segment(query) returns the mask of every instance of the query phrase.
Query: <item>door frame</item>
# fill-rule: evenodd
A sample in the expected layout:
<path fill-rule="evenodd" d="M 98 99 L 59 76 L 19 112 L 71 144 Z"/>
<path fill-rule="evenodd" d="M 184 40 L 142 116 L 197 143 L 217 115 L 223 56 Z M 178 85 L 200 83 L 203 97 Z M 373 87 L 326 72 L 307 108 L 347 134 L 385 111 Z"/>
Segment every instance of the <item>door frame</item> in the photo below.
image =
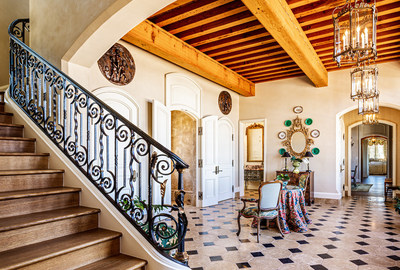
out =
<path fill-rule="evenodd" d="M 267 153 L 267 119 L 265 118 L 259 118 L 257 119 L 239 120 L 239 164 L 238 168 L 239 174 L 238 172 L 239 178 L 239 186 L 235 188 L 235 193 L 238 192 L 240 193 L 240 196 L 244 196 L 244 165 L 245 161 L 244 160 L 246 153 L 244 153 L 244 145 L 245 133 L 246 131 L 244 126 L 248 123 L 261 122 L 263 122 L 264 126 L 264 160 L 263 164 L 264 174 L 263 176 L 264 180 L 266 179 L 267 167 L 266 157 Z"/>
<path fill-rule="evenodd" d="M 232 121 L 232 120 L 225 116 L 223 116 L 218 118 L 218 122 L 221 121 L 226 121 L 230 126 L 232 131 L 232 135 L 233 135 L 231 148 L 232 150 L 232 158 L 231 156 L 233 163 L 235 160 L 236 153 L 235 148 L 235 129 L 234 124 Z M 231 195 L 231 198 L 234 198 L 235 191 L 236 177 L 235 170 L 235 166 L 232 166 L 231 171 L 232 169 L 232 175 L 231 186 L 233 186 L 234 187 Z"/>
<path fill-rule="evenodd" d="M 351 196 L 351 161 L 352 157 L 351 152 L 351 137 L 352 133 L 351 131 L 353 127 L 357 126 L 362 124 L 362 121 L 358 121 L 348 126 L 347 133 L 348 134 L 347 139 L 347 147 L 348 159 L 346 163 L 347 171 L 347 196 Z M 396 185 L 396 166 L 397 162 L 396 155 L 397 133 L 397 127 L 396 123 L 390 121 L 384 120 L 379 120 L 379 124 L 380 123 L 386 124 L 392 127 L 392 150 L 391 148 L 392 154 L 392 169 L 391 167 L 392 173 L 393 185 Z"/>

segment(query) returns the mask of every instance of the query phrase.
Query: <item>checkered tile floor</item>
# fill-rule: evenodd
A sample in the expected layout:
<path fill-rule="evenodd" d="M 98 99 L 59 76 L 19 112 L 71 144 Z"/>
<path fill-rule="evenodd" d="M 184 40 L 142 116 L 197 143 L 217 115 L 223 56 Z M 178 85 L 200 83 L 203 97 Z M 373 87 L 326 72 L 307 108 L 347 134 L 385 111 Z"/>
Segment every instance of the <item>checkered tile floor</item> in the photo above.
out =
<path fill-rule="evenodd" d="M 189 229 L 186 240 L 186 249 L 189 255 L 189 264 L 192 269 L 200 270 L 216 269 L 220 270 L 239 269 L 312 269 L 320 270 L 327 269 L 392 269 L 400 269 L 400 215 L 394 211 L 393 202 L 384 202 L 383 198 L 373 197 L 354 197 L 340 201 L 340 205 L 324 204 L 315 204 L 307 208 L 312 220 L 307 233 L 291 233 L 282 238 L 276 228 L 262 229 L 260 243 L 256 243 L 256 229 L 250 227 L 251 219 L 241 218 L 242 231 L 239 237 L 236 236 L 237 228 L 237 211 L 242 208 L 242 202 L 238 200 L 227 200 L 216 206 L 201 208 L 185 206 L 189 224 Z"/>

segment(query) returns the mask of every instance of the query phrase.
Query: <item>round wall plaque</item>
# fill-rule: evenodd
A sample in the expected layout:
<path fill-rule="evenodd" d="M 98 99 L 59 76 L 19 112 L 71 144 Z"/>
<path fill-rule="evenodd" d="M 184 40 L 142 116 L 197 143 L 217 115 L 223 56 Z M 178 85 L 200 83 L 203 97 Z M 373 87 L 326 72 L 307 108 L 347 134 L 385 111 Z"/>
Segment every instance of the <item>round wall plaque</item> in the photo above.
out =
<path fill-rule="evenodd" d="M 301 106 L 297 106 L 293 108 L 293 112 L 297 114 L 299 114 L 303 112 L 303 107 Z"/>
<path fill-rule="evenodd" d="M 286 138 L 286 132 L 282 131 L 278 133 L 278 138 L 282 140 Z"/>
<path fill-rule="evenodd" d="M 230 94 L 226 91 L 222 91 L 219 95 L 218 101 L 219 107 L 221 112 L 226 115 L 229 114 L 232 108 L 232 99 Z"/>
<path fill-rule="evenodd" d="M 105 77 L 108 80 L 112 83 L 118 85 L 125 85 L 129 84 L 132 80 L 135 74 L 135 64 L 132 56 L 126 48 L 120 44 L 116 43 L 98 60 L 98 65 L 101 72 Z"/>

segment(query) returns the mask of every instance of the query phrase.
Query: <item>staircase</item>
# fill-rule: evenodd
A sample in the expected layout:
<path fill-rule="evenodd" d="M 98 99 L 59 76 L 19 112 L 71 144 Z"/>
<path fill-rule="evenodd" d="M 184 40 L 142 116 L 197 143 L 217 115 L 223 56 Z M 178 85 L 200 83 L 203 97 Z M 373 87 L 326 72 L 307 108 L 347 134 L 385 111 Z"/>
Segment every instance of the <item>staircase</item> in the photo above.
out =
<path fill-rule="evenodd" d="M 48 169 L 49 154 L 35 152 L 35 138 L 23 138 L 23 125 L 12 124 L 13 115 L 4 111 L 4 93 L 0 93 L 0 269 L 129 269 L 145 269 L 146 261 L 129 256 L 120 253 L 120 241 L 121 233 L 98 228 L 98 215 L 100 210 L 78 205 L 80 188 L 63 187 L 63 170 Z"/>

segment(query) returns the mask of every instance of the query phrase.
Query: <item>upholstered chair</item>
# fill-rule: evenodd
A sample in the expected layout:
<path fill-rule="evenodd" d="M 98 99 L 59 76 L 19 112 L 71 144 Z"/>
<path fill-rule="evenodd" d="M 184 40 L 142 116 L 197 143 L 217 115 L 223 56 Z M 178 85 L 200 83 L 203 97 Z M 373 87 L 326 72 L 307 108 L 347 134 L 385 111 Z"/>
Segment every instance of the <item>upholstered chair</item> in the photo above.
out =
<path fill-rule="evenodd" d="M 257 222 L 257 242 L 259 242 L 260 228 L 260 222 L 264 219 L 268 221 L 271 220 L 276 219 L 276 223 L 279 230 L 282 236 L 284 236 L 280 227 L 279 218 L 278 214 L 280 194 L 282 189 L 282 181 L 274 181 L 272 182 L 266 182 L 260 185 L 259 190 L 259 199 L 247 198 L 242 198 L 244 205 L 242 209 L 238 211 L 238 229 L 237 236 L 239 236 L 241 231 L 240 219 L 242 216 L 246 218 L 254 218 Z M 250 207 L 246 207 L 247 202 L 257 203 L 257 206 Z"/>
<path fill-rule="evenodd" d="M 299 188 L 300 188 L 304 190 L 308 189 L 307 188 L 307 186 L 309 178 L 309 173 L 305 174 L 302 174 L 299 178 Z"/>

